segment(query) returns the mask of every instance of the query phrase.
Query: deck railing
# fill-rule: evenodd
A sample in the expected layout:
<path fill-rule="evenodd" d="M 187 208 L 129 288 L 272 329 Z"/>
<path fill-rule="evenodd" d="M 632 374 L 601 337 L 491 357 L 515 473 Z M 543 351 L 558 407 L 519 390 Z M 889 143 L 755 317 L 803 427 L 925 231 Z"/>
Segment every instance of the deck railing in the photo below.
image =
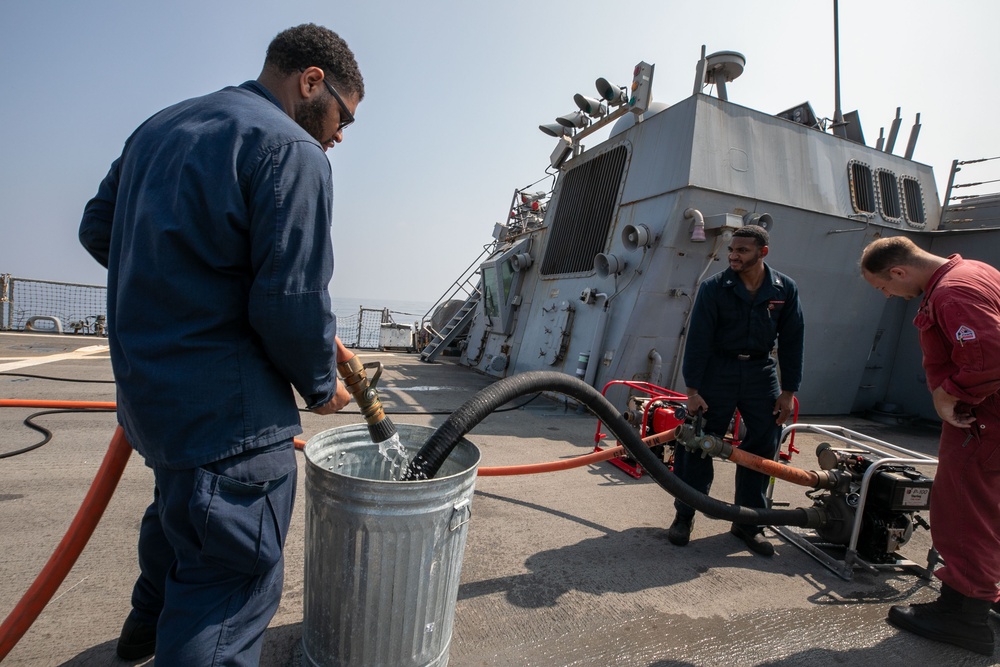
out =
<path fill-rule="evenodd" d="M 25 331 L 43 333 L 108 336 L 107 306 L 107 290 L 104 286 L 29 279 L 0 274 L 0 331 Z M 366 308 L 361 306 L 356 314 L 338 317 L 337 326 L 338 335 L 347 347 L 359 349 L 383 349 L 383 330 L 386 325 L 395 325 L 388 308 Z"/>

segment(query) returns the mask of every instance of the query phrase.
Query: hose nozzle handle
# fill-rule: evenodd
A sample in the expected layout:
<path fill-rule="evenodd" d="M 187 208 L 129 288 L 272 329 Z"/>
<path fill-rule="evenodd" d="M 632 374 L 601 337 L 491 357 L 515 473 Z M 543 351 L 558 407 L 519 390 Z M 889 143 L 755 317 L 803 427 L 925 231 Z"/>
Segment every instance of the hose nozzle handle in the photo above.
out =
<path fill-rule="evenodd" d="M 380 362 L 367 365 L 363 365 L 356 355 L 348 359 L 337 364 L 337 370 L 346 387 L 355 399 L 366 422 L 370 425 L 382 421 L 385 417 L 377 392 L 374 387 L 374 381 L 369 380 L 366 371 L 367 366 L 375 367 L 374 377 L 376 381 L 380 377 L 382 368 Z"/>
<path fill-rule="evenodd" d="M 337 365 L 337 371 L 345 386 L 354 398 L 368 427 L 373 442 L 382 442 L 392 437 L 396 432 L 396 428 L 392 422 L 385 414 L 375 386 L 382 373 L 382 364 L 378 362 L 371 362 L 363 365 L 356 355 L 352 354 L 345 359 L 342 355 Z M 370 380 L 365 369 L 372 369 L 372 376 Z"/>

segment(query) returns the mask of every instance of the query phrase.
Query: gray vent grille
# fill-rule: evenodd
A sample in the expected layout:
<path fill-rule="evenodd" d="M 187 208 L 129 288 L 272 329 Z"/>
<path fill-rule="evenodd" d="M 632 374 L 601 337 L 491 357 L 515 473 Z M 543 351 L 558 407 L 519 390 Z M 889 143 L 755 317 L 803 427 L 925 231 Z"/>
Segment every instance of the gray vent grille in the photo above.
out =
<path fill-rule="evenodd" d="M 617 196 L 627 156 L 626 146 L 618 146 L 610 151 L 571 169 L 564 178 L 555 216 L 551 224 L 551 236 L 540 271 L 541 275 L 552 275 L 581 272 L 593 270 L 594 255 L 604 251 L 614 213 Z"/>
<path fill-rule="evenodd" d="M 849 166 L 850 183 L 853 207 L 857 213 L 866 213 L 870 214 L 875 212 L 875 205 L 871 170 L 869 166 L 853 160 Z"/>

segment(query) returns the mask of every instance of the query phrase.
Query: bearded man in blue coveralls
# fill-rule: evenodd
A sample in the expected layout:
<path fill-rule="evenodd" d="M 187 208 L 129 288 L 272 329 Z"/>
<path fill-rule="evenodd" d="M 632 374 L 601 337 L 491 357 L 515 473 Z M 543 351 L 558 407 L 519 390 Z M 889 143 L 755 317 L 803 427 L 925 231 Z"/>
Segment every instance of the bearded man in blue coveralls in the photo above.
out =
<path fill-rule="evenodd" d="M 148 119 L 130 137 L 85 211 L 80 228 L 81 243 L 108 271 L 109 344 L 117 388 L 117 415 L 128 439 L 154 473 L 153 499 L 140 524 L 138 554 L 140 572 L 117 647 L 118 656 L 133 661 L 155 653 L 158 666 L 258 665 L 264 633 L 279 604 L 283 582 L 283 549 L 295 497 L 297 466 L 293 437 L 301 432 L 296 391 L 311 411 L 327 415 L 345 406 L 351 396 L 336 376 L 336 324 L 328 289 L 334 264 L 330 232 L 333 198 L 332 168 L 325 152 L 340 141 L 364 94 L 363 80 L 352 52 L 336 32 L 308 23 L 279 33 L 269 45 L 261 75 L 256 79 L 171 106 Z"/>
<path fill-rule="evenodd" d="M 776 455 L 783 423 L 792 415 L 794 394 L 799 388 L 802 375 L 804 322 L 795 281 L 768 266 L 763 260 L 769 252 L 767 231 L 762 227 L 748 224 L 734 232 L 728 248 L 729 268 L 705 281 L 699 288 L 689 325 L 683 364 L 690 413 L 704 412 L 704 432 L 724 437 L 737 409 L 747 432 L 739 448 L 771 460 Z M 715 475 L 712 460 L 679 446 L 675 453 L 674 470 L 678 477 L 700 492 L 708 493 Z M 735 504 L 753 508 L 765 508 L 768 476 L 740 466 L 736 472 Z M 694 509 L 675 499 L 676 516 L 667 533 L 670 542 L 680 547 L 688 543 L 694 523 Z M 762 526 L 732 524 L 731 533 L 743 541 L 752 552 L 771 557 L 774 546 L 764 538 Z M 772 351 L 777 342 L 780 382 Z"/>

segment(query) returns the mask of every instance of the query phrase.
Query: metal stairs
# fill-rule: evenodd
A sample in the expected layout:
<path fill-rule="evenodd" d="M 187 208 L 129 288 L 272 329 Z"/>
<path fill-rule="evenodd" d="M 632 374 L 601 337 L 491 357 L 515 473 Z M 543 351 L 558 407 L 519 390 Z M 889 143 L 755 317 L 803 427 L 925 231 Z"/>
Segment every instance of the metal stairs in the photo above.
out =
<path fill-rule="evenodd" d="M 477 288 L 467 298 L 461 307 L 440 332 L 434 331 L 434 337 L 423 349 L 420 354 L 420 361 L 430 362 L 434 360 L 442 350 L 450 344 L 471 322 L 475 315 L 476 308 L 480 300 L 480 292 Z"/>

